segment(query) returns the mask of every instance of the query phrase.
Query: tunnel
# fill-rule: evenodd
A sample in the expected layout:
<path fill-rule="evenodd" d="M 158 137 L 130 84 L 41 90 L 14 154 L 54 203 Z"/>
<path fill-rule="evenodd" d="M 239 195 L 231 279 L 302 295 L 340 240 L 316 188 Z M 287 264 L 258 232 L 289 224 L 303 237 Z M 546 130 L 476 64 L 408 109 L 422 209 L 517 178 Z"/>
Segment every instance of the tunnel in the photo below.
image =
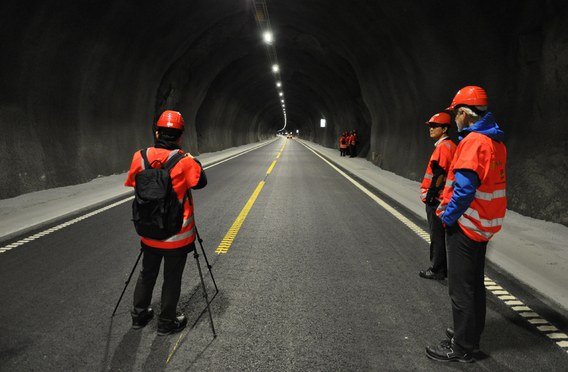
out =
<path fill-rule="evenodd" d="M 127 172 L 133 151 L 151 145 L 153 123 L 164 109 L 180 110 L 189 128 L 184 135 L 185 148 L 196 155 L 269 139 L 282 129 L 298 133 L 301 138 L 328 147 L 336 147 L 340 132 L 357 129 L 361 143 L 359 155 L 381 168 L 418 182 L 433 146 L 423 122 L 448 106 L 458 89 L 467 85 L 480 85 L 488 91 L 490 109 L 505 132 L 508 155 L 508 207 L 524 215 L 568 225 L 568 125 L 568 30 L 568 7 L 564 0 L 487 1 L 372 1 L 344 2 L 324 0 L 208 0 L 145 2 L 117 1 L 50 1 L 4 0 L 0 5 L 0 93 L 1 163 L 0 199 L 51 188 L 87 182 L 93 178 Z M 270 51 L 260 34 L 269 19 L 287 109 L 284 115 L 270 62 Z M 319 127 L 321 118 L 326 119 L 326 128 Z"/>

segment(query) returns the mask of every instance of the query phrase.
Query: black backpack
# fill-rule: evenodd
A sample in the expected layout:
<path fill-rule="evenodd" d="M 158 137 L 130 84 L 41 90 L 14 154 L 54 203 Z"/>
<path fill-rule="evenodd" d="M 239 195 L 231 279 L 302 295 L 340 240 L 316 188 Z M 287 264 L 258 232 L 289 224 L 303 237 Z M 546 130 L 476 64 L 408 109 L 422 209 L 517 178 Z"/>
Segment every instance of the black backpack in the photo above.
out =
<path fill-rule="evenodd" d="M 135 189 L 135 196 L 132 206 L 132 219 L 137 233 L 141 236 L 157 240 L 164 240 L 174 235 L 180 231 L 182 226 L 184 210 L 183 201 L 180 203 L 177 195 L 173 188 L 170 176 L 170 170 L 185 156 L 177 152 L 163 165 L 158 159 L 150 164 L 146 154 L 148 150 L 141 150 L 140 152 L 144 162 L 145 169 L 138 173 L 135 177 L 136 184 Z M 153 168 L 152 165 L 156 162 L 160 163 L 160 168 Z"/>

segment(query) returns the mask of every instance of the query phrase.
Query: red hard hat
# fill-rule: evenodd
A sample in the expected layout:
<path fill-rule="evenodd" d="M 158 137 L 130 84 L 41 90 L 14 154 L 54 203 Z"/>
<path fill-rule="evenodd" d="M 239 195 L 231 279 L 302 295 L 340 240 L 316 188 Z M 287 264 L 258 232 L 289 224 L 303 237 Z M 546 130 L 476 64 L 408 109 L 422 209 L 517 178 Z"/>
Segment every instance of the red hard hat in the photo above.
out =
<path fill-rule="evenodd" d="M 455 107 L 459 105 L 476 106 L 488 106 L 488 97 L 486 91 L 482 88 L 478 86 L 466 86 L 458 91 L 453 100 L 451 104 L 446 110 L 454 110 Z"/>
<path fill-rule="evenodd" d="M 435 123 L 445 125 L 451 125 L 451 117 L 448 113 L 442 112 L 441 112 L 432 116 L 429 121 L 426 122 L 426 124 Z"/>
<path fill-rule="evenodd" d="M 180 112 L 169 110 L 165 110 L 160 116 L 157 122 L 157 127 L 166 128 L 170 128 L 184 131 L 184 121 L 182 116 Z"/>

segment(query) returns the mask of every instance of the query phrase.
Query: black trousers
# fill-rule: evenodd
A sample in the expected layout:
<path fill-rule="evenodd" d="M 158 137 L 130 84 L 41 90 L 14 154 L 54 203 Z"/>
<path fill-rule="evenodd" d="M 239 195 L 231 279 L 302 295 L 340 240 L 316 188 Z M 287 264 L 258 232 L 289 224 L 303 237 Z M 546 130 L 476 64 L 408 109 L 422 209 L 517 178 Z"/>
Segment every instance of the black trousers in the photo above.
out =
<path fill-rule="evenodd" d="M 446 233 L 441 220 L 436 214 L 436 210 L 439 204 L 439 202 L 433 205 L 426 204 L 425 207 L 429 226 L 430 240 L 430 258 L 432 271 L 436 273 L 447 273 L 446 245 L 445 237 Z"/>
<path fill-rule="evenodd" d="M 160 249 L 145 249 L 143 254 L 142 269 L 138 278 L 134 292 L 134 301 L 133 299 L 134 312 L 139 313 L 144 310 L 151 304 L 153 289 L 157 279 L 162 260 L 164 260 L 163 281 L 161 297 L 161 303 L 160 320 L 168 321 L 175 320 L 177 315 L 177 305 L 180 297 L 182 277 L 187 258 L 187 251 L 183 251 L 176 254 L 172 254 L 166 251 L 162 253 Z"/>
<path fill-rule="evenodd" d="M 485 325 L 486 309 L 486 296 L 484 282 L 484 271 L 487 242 L 476 242 L 467 237 L 457 224 L 448 228 L 446 232 L 447 239 L 448 273 L 448 284 L 452 307 L 454 330 L 454 343 L 465 351 L 470 352 L 480 343 L 480 338 Z"/>
<path fill-rule="evenodd" d="M 357 154 L 356 149 L 356 145 L 350 145 L 349 148 L 349 153 L 351 157 L 355 157 Z"/>

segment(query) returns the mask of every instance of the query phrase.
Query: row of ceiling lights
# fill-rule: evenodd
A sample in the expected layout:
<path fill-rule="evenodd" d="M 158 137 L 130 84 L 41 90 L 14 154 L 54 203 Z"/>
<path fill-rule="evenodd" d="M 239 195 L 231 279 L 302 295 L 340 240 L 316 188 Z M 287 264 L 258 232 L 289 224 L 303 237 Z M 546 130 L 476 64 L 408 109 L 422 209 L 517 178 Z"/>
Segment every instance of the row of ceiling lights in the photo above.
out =
<path fill-rule="evenodd" d="M 256 12 L 255 16 L 258 26 L 262 33 L 262 37 L 267 49 L 267 54 L 275 80 L 278 95 L 282 108 L 284 120 L 284 126 L 279 130 L 285 130 L 287 123 L 287 115 L 281 76 L 281 72 L 274 45 L 274 36 L 271 27 L 265 0 L 254 0 Z"/>

